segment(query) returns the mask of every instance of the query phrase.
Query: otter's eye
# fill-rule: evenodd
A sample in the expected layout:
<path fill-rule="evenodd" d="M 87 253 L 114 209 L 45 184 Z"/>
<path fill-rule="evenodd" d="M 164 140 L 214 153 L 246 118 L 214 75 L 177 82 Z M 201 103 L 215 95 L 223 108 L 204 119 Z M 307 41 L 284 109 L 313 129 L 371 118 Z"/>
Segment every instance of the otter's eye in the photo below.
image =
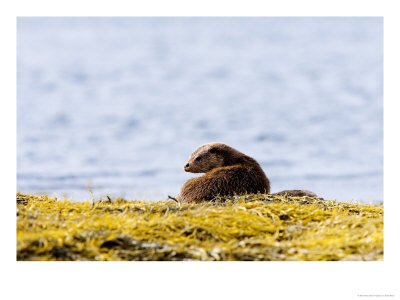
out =
<path fill-rule="evenodd" d="M 198 157 L 194 160 L 199 161 L 201 160 L 201 157 Z"/>
<path fill-rule="evenodd" d="M 209 152 L 212 153 L 216 153 L 216 149 L 210 149 Z"/>

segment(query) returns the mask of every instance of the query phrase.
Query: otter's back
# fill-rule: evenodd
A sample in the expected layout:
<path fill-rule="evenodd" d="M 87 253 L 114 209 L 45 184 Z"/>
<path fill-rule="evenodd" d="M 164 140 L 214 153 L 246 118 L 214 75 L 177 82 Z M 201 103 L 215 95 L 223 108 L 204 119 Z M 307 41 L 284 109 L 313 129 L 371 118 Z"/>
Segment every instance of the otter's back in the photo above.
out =
<path fill-rule="evenodd" d="M 210 200 L 219 195 L 224 196 L 228 196 L 236 194 L 257 193 L 270 193 L 270 185 L 267 177 L 259 166 L 254 166 L 234 165 L 231 166 L 216 168 L 202 176 L 187 181 L 182 187 L 178 197 L 183 201 L 188 202 L 206 200 Z"/>

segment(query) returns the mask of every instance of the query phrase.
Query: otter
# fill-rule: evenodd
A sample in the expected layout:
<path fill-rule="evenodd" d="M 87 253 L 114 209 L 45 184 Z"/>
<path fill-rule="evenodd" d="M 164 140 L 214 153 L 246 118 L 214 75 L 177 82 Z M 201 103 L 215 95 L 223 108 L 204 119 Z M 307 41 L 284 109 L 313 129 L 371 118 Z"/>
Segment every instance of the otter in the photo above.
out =
<path fill-rule="evenodd" d="M 262 169 L 256 160 L 223 143 L 208 143 L 197 148 L 190 156 L 188 161 L 184 167 L 184 171 L 194 173 L 205 173 L 205 175 L 191 179 L 184 183 L 176 197 L 177 201 L 188 202 L 199 202 L 203 200 L 211 200 L 217 196 L 231 196 L 237 194 L 243 194 L 270 193 L 270 182 Z M 286 190 L 273 195 L 302 196 L 317 197 L 317 195 L 309 191 L 301 190 Z"/>

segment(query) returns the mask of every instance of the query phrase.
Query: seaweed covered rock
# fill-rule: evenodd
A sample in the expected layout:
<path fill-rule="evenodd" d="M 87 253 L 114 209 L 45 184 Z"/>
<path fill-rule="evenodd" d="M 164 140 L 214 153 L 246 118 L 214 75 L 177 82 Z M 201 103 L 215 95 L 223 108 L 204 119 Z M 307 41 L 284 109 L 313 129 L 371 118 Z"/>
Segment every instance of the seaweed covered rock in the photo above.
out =
<path fill-rule="evenodd" d="M 383 260 L 383 205 L 378 205 L 338 202 L 305 197 L 295 197 L 260 194 L 217 198 L 212 201 L 195 204 L 185 204 L 168 201 L 150 202 L 108 198 L 89 202 L 74 202 L 46 197 L 17 194 L 17 260 L 24 260 Z"/>

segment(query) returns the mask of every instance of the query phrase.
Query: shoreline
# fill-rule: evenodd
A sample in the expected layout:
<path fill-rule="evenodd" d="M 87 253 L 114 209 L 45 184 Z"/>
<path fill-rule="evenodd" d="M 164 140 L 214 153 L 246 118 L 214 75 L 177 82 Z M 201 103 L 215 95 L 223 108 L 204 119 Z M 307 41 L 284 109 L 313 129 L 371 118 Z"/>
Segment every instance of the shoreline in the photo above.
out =
<path fill-rule="evenodd" d="M 212 202 L 205 202 L 197 204 L 184 204 L 173 201 L 159 201 L 155 202 L 105 198 L 89 202 L 77 202 L 52 198 L 45 196 L 36 196 L 17 193 L 17 260 L 210 260 L 273 260 L 277 261 L 292 260 L 318 261 L 341 260 L 383 260 L 383 205 L 340 202 L 303 197 L 274 196 L 261 194 L 229 197 L 222 197 Z"/>

